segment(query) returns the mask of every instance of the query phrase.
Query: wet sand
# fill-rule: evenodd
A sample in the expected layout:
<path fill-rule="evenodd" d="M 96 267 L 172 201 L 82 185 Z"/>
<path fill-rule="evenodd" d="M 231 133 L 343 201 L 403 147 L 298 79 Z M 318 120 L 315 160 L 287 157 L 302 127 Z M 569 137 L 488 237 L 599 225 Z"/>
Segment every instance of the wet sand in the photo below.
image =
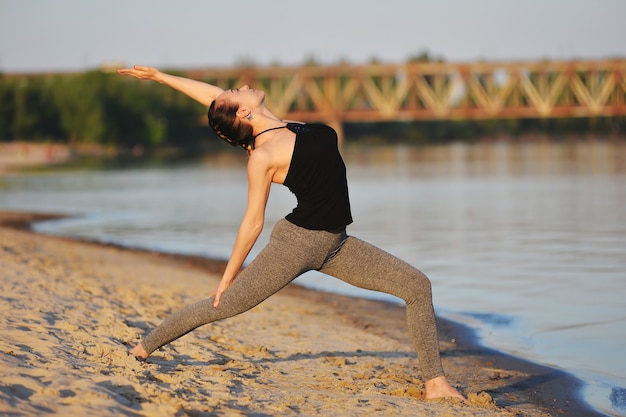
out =
<path fill-rule="evenodd" d="M 469 398 L 468 405 L 452 400 L 425 401 L 422 397 L 423 384 L 414 352 L 408 339 L 403 308 L 386 303 L 318 292 L 292 285 L 249 312 L 234 318 L 202 327 L 154 353 L 145 364 L 127 356 L 125 342 L 135 342 L 175 310 L 210 294 L 217 284 L 224 265 L 222 261 L 149 252 L 30 233 L 28 223 L 48 216 L 23 213 L 0 212 L 1 353 L 0 410 L 1 415 L 130 416 L 204 415 L 209 416 L 486 416 L 594 416 L 577 398 L 579 383 L 567 374 L 478 346 L 470 329 L 445 320 L 438 320 L 443 362 L 450 382 Z"/>

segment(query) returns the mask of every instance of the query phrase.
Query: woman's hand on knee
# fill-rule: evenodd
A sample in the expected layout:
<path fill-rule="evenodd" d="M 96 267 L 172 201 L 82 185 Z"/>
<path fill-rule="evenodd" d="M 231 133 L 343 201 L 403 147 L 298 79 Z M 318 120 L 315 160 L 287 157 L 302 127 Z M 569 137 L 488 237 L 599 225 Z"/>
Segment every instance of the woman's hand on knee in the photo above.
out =
<path fill-rule="evenodd" d="M 217 308 L 219 306 L 221 298 L 224 292 L 225 292 L 232 282 L 233 281 L 222 279 L 219 284 L 217 288 L 213 291 L 212 296 L 214 296 L 215 297 L 213 305 L 214 308 Z"/>

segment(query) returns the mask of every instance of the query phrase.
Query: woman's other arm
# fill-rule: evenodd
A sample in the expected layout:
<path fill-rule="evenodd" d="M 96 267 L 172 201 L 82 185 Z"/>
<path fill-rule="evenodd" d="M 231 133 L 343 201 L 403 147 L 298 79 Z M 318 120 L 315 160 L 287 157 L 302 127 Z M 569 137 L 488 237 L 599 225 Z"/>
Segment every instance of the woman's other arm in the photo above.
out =
<path fill-rule="evenodd" d="M 248 165 L 248 202 L 245 214 L 242 220 L 232 252 L 221 280 L 217 288 L 214 292 L 215 297 L 214 304 L 215 309 L 219 306 L 221 296 L 234 281 L 248 255 L 263 229 L 266 205 L 269 196 L 273 173 L 268 156 L 259 150 L 255 150 L 251 153 Z"/>
<path fill-rule="evenodd" d="M 152 80 L 166 85 L 179 91 L 209 108 L 212 101 L 224 91 L 224 90 L 216 86 L 203 82 L 160 72 L 157 68 L 136 65 L 132 68 L 126 68 L 117 70 L 119 74 L 133 76 L 140 79 Z"/>

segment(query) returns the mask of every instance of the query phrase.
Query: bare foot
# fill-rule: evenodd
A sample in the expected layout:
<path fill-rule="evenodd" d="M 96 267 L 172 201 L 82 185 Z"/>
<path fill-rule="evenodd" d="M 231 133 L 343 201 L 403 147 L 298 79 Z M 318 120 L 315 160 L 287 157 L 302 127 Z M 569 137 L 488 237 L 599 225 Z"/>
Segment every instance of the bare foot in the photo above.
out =
<path fill-rule="evenodd" d="M 429 380 L 425 382 L 425 390 L 424 395 L 425 399 L 434 399 L 439 398 L 450 397 L 459 399 L 464 402 L 467 402 L 466 398 L 453 387 L 449 383 L 445 377 L 446 376 L 441 376 Z"/>
<path fill-rule="evenodd" d="M 149 354 L 143 347 L 141 343 L 142 342 L 139 342 L 129 350 L 129 354 L 135 357 L 137 360 L 144 361 L 148 358 Z"/>

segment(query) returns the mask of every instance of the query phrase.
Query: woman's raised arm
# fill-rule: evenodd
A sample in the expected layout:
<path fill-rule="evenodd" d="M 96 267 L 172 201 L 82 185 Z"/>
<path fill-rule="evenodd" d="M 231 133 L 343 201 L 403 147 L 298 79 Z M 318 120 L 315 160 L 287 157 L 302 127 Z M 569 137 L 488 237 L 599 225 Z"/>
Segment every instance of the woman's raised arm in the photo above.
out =
<path fill-rule="evenodd" d="M 152 80 L 169 86 L 179 91 L 209 108 L 212 101 L 224 91 L 224 90 L 216 86 L 203 82 L 182 77 L 168 74 L 161 72 L 157 68 L 136 65 L 132 68 L 119 69 L 117 72 L 120 74 L 133 76 L 140 79 Z"/>

